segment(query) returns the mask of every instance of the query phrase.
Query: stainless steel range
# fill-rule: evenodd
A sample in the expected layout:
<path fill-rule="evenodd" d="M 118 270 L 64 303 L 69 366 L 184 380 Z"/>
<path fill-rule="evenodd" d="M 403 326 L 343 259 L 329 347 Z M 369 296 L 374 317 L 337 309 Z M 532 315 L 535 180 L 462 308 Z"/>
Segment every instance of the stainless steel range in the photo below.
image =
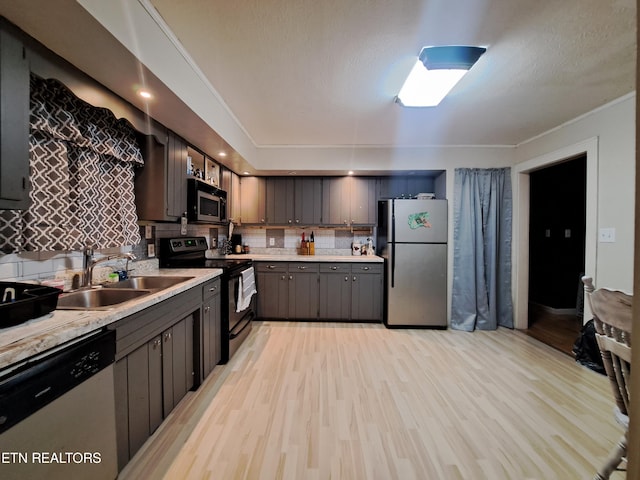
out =
<path fill-rule="evenodd" d="M 250 282 L 254 282 L 254 275 L 252 261 L 247 259 L 206 258 L 205 253 L 209 248 L 205 237 L 160 238 L 159 264 L 161 268 L 218 268 L 223 270 L 222 283 L 221 320 L 222 358 L 220 363 L 227 363 L 248 335 L 251 329 L 251 323 L 255 317 L 256 293 Z"/>

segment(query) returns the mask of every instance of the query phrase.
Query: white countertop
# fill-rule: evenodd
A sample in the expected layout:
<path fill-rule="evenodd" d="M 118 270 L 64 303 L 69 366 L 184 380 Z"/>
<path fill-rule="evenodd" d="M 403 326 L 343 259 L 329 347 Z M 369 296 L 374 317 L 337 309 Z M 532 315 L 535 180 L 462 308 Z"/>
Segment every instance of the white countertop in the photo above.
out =
<path fill-rule="evenodd" d="M 234 254 L 219 258 L 236 259 L 241 259 L 248 258 L 254 261 L 270 261 L 275 262 L 279 261 L 286 262 L 323 262 L 327 263 L 336 262 L 344 262 L 383 263 L 384 259 L 379 256 L 373 256 L 327 255 L 299 255 L 293 254 L 289 255 L 285 254 L 277 255 L 255 254 Z"/>
<path fill-rule="evenodd" d="M 144 275 L 156 276 L 160 275 L 169 276 L 190 276 L 194 278 L 168 288 L 127 302 L 108 310 L 56 310 L 45 316 L 11 327 L 0 329 L 0 369 L 8 366 L 83 335 L 89 333 L 160 302 L 218 276 L 222 274 L 222 269 L 154 269 L 145 271 Z"/>

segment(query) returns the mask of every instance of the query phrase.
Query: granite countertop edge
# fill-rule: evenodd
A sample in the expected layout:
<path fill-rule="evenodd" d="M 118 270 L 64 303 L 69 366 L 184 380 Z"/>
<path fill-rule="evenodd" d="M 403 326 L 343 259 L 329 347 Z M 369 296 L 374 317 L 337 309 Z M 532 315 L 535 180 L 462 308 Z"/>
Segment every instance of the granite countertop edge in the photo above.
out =
<path fill-rule="evenodd" d="M 383 263 L 385 258 L 373 255 L 358 256 L 340 255 L 310 255 L 280 254 L 276 255 L 260 254 L 250 254 L 234 254 L 215 258 L 234 259 L 249 259 L 253 261 L 292 262 L 308 262 L 329 263 L 333 262 L 350 263 Z"/>
<path fill-rule="evenodd" d="M 193 278 L 166 289 L 124 303 L 109 310 L 55 310 L 47 315 L 26 322 L 15 326 L 0 329 L 0 369 L 19 363 L 33 356 L 100 329 L 110 324 L 199 285 L 222 274 L 222 269 L 153 269 L 145 272 L 144 275 L 153 276 L 188 276 Z"/>

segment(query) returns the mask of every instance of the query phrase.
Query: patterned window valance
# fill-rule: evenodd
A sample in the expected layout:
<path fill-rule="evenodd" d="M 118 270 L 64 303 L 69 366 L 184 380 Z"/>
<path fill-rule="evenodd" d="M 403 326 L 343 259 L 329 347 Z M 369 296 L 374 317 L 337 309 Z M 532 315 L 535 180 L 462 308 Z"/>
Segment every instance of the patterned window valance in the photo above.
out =
<path fill-rule="evenodd" d="M 78 98 L 57 80 L 47 80 L 31 75 L 30 166 L 32 188 L 30 192 L 31 206 L 26 211 L 0 210 L 0 250 L 6 253 L 24 251 L 80 250 L 86 240 L 91 240 L 97 248 L 107 248 L 139 244 L 140 239 L 134 200 L 134 167 L 143 164 L 142 156 L 135 138 L 135 131 L 128 121 L 116 118 L 108 109 L 94 107 Z"/>

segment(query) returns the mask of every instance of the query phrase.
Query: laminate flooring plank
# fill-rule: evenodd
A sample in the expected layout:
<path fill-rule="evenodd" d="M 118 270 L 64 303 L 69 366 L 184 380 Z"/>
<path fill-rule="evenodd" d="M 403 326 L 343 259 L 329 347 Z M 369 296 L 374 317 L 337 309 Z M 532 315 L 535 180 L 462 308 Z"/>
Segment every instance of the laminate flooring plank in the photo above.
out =
<path fill-rule="evenodd" d="M 612 415 L 613 400 L 607 378 L 576 363 L 573 359 L 523 333 L 506 329 L 471 333 L 448 330 L 388 329 L 378 324 L 295 322 L 256 322 L 250 336 L 227 365 L 218 366 L 195 393 L 191 391 L 121 473 L 120 479 L 294 479 L 399 479 L 524 479 L 565 480 L 591 477 L 621 433 Z M 624 473 L 615 473 L 611 479 L 624 479 Z"/>

